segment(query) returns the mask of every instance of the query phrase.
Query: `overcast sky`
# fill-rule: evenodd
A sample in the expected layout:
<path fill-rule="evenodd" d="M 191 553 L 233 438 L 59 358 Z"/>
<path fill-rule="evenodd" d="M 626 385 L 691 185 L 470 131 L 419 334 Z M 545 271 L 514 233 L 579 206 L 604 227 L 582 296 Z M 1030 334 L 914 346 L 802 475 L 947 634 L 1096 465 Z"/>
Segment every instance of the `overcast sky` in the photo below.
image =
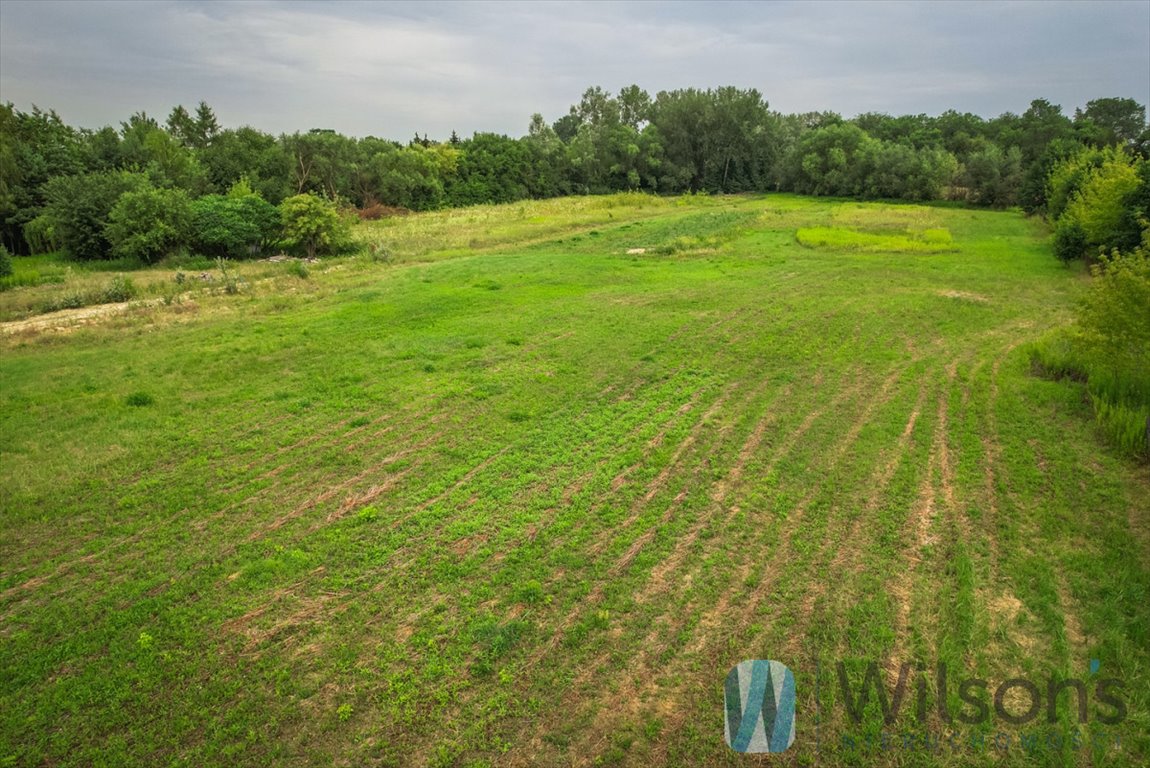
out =
<path fill-rule="evenodd" d="M 867 111 L 936 114 L 950 107 L 989 116 L 1023 110 L 1039 96 L 1062 105 L 1067 115 L 1093 97 L 1120 96 L 1150 102 L 1150 0 L 1123 2 L 892 2 L 659 3 L 557 2 L 370 3 L 366 2 L 84 2 L 0 0 L 0 100 L 55 109 L 70 124 L 91 127 L 117 123 L 141 109 L 163 120 L 173 105 L 208 101 L 225 127 L 247 124 L 275 133 L 323 127 L 349 134 L 405 139 L 417 131 L 435 138 L 486 130 L 522 136 L 534 111 L 554 121 L 592 84 L 614 91 L 633 82 L 648 90 L 731 85 L 757 88 L 776 111 L 795 112 L 830 109 L 848 116 Z"/>

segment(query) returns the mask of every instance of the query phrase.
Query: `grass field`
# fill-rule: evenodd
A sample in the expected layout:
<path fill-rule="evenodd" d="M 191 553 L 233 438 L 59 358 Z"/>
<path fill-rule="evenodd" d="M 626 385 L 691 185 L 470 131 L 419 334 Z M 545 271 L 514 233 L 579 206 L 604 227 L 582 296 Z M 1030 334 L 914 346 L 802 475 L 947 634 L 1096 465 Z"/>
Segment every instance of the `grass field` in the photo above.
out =
<path fill-rule="evenodd" d="M 387 262 L 355 257 L 312 267 L 308 278 L 269 272 L 241 289 L 146 306 L 75 328 L 0 335 L 0 766 L 187 766 L 952 765 L 1144 765 L 1150 752 L 1150 477 L 1099 440 L 1081 385 L 1031 376 L 1026 346 L 1069 320 L 1085 279 L 1051 256 L 1041 225 L 1014 213 L 772 197 L 663 199 L 619 195 L 459 210 L 366 224 L 357 235 Z M 743 758 L 723 745 L 723 680 L 734 663 L 758 657 L 784 661 L 797 678 L 797 742 L 784 756 Z M 1027 725 L 943 723 L 933 704 L 939 663 L 952 673 L 947 698 L 959 711 L 958 678 L 1034 680 L 1042 697 L 1040 715 Z M 884 727 L 873 696 L 861 725 L 850 721 L 836 679 L 837 662 L 857 681 L 873 660 L 889 683 L 906 661 L 932 703 L 918 721 L 913 681 L 897 721 Z M 1047 722 L 1047 679 L 1086 680 L 1089 725 L 1080 725 L 1068 690 Z M 1107 727 L 1094 682 L 1120 679 L 1127 717 Z M 1016 715 L 1031 703 L 1016 686 L 1003 702 Z"/>

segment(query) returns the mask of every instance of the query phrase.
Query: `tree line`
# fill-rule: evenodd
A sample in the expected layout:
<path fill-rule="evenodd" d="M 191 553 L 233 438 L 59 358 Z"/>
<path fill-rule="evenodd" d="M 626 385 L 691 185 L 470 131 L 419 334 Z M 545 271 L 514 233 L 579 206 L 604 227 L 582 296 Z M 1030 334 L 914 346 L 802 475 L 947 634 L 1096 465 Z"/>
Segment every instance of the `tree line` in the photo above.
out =
<path fill-rule="evenodd" d="M 1073 159 L 1080 180 L 1109 158 L 1122 157 L 1137 176 L 1136 159 L 1150 154 L 1145 107 L 1128 98 L 1101 98 L 1070 114 L 1040 98 L 1020 114 L 1007 113 L 991 119 L 950 110 L 938 116 L 866 113 L 847 120 L 833 112 L 783 114 L 771 110 L 758 90 L 729 87 L 648 92 L 633 84 L 613 94 L 595 86 L 555 122 L 533 114 L 523 137 L 481 133 L 435 141 L 417 135 L 405 143 L 373 137 L 355 138 L 322 128 L 276 136 L 249 126 L 224 129 L 208 104 L 174 108 L 163 123 L 140 111 L 119 125 L 92 130 L 67 126 L 54 111 L 20 111 L 11 104 L 0 106 L 0 241 L 16 254 L 59 248 L 80 259 L 134 254 L 149 261 L 179 239 L 206 250 L 235 256 L 258 252 L 275 228 L 269 208 L 304 194 L 372 218 L 396 208 L 419 210 L 569 195 L 634 190 L 661 194 L 790 191 L 804 194 L 911 200 L 960 200 L 981 206 L 1021 206 L 1028 212 L 1047 213 L 1052 173 Z M 168 236 L 144 244 L 149 233 L 129 225 L 173 209 Z M 1063 241 L 1089 249 L 1098 226 L 1076 213 L 1079 230 L 1065 224 Z M 256 221 L 253 231 L 221 232 L 222 222 Z M 1055 205 L 1060 207 L 1078 191 L 1062 183 Z M 130 192 L 129 204 L 121 205 L 113 227 L 113 208 Z"/>

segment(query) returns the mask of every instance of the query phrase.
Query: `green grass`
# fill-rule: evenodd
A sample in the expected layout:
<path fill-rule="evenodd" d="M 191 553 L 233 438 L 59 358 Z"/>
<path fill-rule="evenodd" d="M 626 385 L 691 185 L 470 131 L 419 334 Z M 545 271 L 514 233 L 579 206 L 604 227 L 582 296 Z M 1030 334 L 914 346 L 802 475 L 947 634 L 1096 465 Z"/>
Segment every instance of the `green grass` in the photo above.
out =
<path fill-rule="evenodd" d="M 957 251 L 948 229 L 939 227 L 916 232 L 910 231 L 899 234 L 873 233 L 835 227 L 808 227 L 797 230 L 796 238 L 800 244 L 814 248 L 872 253 L 937 253 Z"/>
<path fill-rule="evenodd" d="M 1150 753 L 1150 532 L 1150 478 L 1101 440 L 1080 384 L 1032 375 L 1027 347 L 1069 321 L 1085 281 L 1051 256 L 1040 226 L 1015 214 L 957 208 L 845 203 L 785 196 L 663 199 L 625 195 L 462 209 L 365 224 L 356 234 L 373 252 L 311 266 L 306 280 L 278 265 L 251 265 L 239 292 L 199 290 L 188 301 L 146 305 L 67 332 L 27 331 L 0 336 L 0 765 L 673 765 L 744 765 L 722 742 L 722 679 L 743 658 L 776 658 L 793 668 L 798 685 L 798 765 L 1144 764 Z M 868 662 L 949 667 L 954 678 L 1089 678 L 1091 658 L 1124 683 L 1129 717 L 1092 746 L 1055 753 L 1029 740 L 1049 724 L 963 726 L 963 738 L 1010 735 L 1009 751 L 877 752 L 862 740 L 883 730 L 873 718 L 853 727 L 836 689 L 835 661 L 859 677 Z M 928 253 L 799 245 L 804 228 L 901 238 L 948 231 L 948 250 Z M 916 722 L 912 687 L 893 733 L 946 733 L 935 714 Z M 144 295 L 168 270 L 133 273 Z M 37 303 L 53 285 L 6 292 Z M 1055 726 L 1074 726 L 1064 699 Z"/>

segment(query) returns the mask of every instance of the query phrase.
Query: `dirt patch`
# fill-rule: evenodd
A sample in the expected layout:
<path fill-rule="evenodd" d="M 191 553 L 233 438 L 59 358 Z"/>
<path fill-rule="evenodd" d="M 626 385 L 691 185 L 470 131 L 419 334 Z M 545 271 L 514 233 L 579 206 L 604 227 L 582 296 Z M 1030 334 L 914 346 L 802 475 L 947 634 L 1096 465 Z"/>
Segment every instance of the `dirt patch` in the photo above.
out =
<path fill-rule="evenodd" d="M 1006 591 L 986 599 L 985 603 L 987 607 L 992 628 L 1007 637 L 1029 656 L 1035 654 L 1040 645 L 1039 639 L 1032 633 L 1025 632 L 1020 628 L 1024 625 L 1037 628 L 1038 623 L 1028 612 L 1021 600 L 1012 592 Z"/>
<path fill-rule="evenodd" d="M 947 298 L 978 303 L 989 303 L 990 299 L 983 295 L 966 291 L 950 290 L 939 290 L 938 295 Z"/>
<path fill-rule="evenodd" d="M 103 304 L 79 308 L 61 310 L 24 319 L 4 322 L 0 323 L 0 334 L 15 334 L 32 331 L 37 332 L 49 330 L 66 332 L 85 325 L 89 325 L 105 317 L 123 313 L 131 309 L 159 305 L 163 299 L 152 299 Z"/>

